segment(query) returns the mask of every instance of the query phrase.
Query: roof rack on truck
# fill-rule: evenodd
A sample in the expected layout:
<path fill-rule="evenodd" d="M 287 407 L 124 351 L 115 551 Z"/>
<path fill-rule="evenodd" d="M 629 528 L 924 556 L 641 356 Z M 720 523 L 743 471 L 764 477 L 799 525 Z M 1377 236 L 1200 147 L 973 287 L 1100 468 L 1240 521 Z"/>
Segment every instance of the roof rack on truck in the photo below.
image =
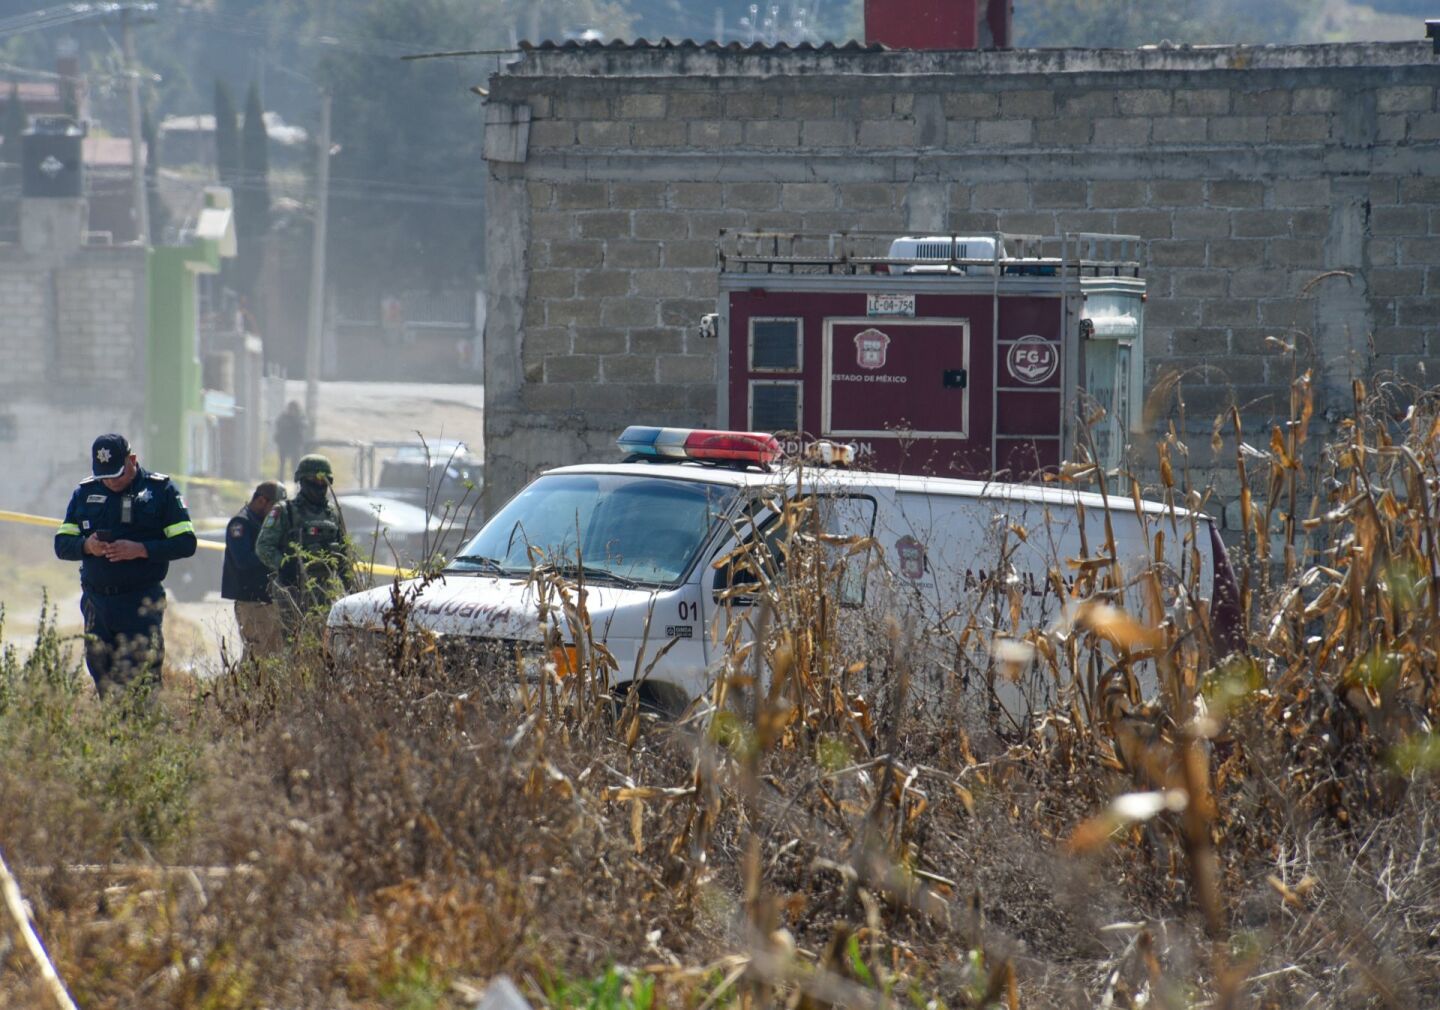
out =
<path fill-rule="evenodd" d="M 963 276 L 1140 276 L 1140 237 L 1134 235 L 1076 232 L 1051 237 L 1005 232 L 932 234 L 916 238 L 866 232 L 819 233 L 721 230 L 718 251 L 721 272 L 814 275 L 914 275 L 949 271 Z"/>

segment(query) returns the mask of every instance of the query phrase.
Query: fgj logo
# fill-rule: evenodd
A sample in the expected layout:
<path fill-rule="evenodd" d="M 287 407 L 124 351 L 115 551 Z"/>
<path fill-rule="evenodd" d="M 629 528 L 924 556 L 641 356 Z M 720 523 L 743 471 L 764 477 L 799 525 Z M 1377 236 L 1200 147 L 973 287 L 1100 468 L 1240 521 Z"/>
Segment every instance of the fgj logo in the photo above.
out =
<path fill-rule="evenodd" d="M 873 328 L 869 328 L 857 333 L 854 338 L 857 354 L 857 365 L 861 368 L 873 370 L 882 368 L 886 365 L 887 348 L 892 339 L 883 332 Z"/>
<path fill-rule="evenodd" d="M 926 563 L 924 546 L 914 537 L 907 535 L 896 542 L 896 550 L 898 557 L 900 572 L 904 577 L 913 581 L 918 581 L 924 577 Z"/>
<path fill-rule="evenodd" d="M 1049 341 L 1039 335 L 1025 335 L 1009 347 L 1006 360 L 1009 372 L 1019 382 L 1030 385 L 1039 385 L 1050 379 L 1057 371 L 1059 364 L 1058 349 Z"/>

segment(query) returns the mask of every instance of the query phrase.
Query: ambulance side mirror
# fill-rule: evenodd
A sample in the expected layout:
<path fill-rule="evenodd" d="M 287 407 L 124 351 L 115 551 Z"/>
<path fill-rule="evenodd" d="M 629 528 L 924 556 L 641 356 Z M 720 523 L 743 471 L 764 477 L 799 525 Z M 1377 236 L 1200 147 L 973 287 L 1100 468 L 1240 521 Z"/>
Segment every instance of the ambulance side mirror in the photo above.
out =
<path fill-rule="evenodd" d="M 727 603 L 731 606 L 751 606 L 754 602 L 753 597 L 728 592 L 740 586 L 753 585 L 758 581 L 754 573 L 746 569 L 743 563 L 732 561 L 716 569 L 712 582 L 712 592 L 715 602 L 723 606 Z"/>
<path fill-rule="evenodd" d="M 718 313 L 709 313 L 702 316 L 699 323 L 699 336 L 703 339 L 717 339 L 719 334 L 719 317 Z"/>
<path fill-rule="evenodd" d="M 736 548 L 736 553 L 729 562 L 716 569 L 712 584 L 712 591 L 718 604 L 724 602 L 721 595 L 740 587 L 760 584 L 760 579 L 753 566 L 762 566 L 767 577 L 772 580 L 782 576 L 785 565 L 785 549 L 781 540 L 784 528 L 782 523 L 772 521 L 758 536 L 747 539 L 748 551 L 741 555 L 742 548 Z M 731 606 L 751 606 L 755 602 L 752 596 L 732 593 L 727 599 Z"/>

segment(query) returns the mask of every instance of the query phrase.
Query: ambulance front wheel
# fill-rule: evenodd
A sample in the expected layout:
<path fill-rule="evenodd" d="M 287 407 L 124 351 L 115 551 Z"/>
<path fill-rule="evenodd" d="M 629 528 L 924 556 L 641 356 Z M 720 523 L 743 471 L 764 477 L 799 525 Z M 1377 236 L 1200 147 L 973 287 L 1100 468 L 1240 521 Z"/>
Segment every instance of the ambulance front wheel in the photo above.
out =
<path fill-rule="evenodd" d="M 642 713 L 652 714 L 668 720 L 678 719 L 685 711 L 691 701 L 684 691 L 668 683 L 649 680 L 622 684 L 615 687 L 612 692 L 617 716 L 622 712 L 630 699 L 632 692 L 636 694 L 639 708 Z"/>

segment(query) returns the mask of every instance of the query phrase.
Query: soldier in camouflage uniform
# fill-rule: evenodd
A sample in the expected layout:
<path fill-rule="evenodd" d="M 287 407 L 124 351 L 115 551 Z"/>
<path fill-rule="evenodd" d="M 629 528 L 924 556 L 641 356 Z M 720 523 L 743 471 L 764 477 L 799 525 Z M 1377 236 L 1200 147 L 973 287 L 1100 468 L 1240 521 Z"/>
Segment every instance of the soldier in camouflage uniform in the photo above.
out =
<path fill-rule="evenodd" d="M 272 596 L 288 638 L 295 639 L 305 614 L 326 607 L 341 595 L 356 588 L 350 554 L 350 546 L 339 507 L 329 496 L 334 474 L 329 460 L 324 455 L 310 454 L 300 458 L 294 474 L 298 493 L 272 507 L 256 539 L 255 552 L 260 561 L 272 572 Z"/>

